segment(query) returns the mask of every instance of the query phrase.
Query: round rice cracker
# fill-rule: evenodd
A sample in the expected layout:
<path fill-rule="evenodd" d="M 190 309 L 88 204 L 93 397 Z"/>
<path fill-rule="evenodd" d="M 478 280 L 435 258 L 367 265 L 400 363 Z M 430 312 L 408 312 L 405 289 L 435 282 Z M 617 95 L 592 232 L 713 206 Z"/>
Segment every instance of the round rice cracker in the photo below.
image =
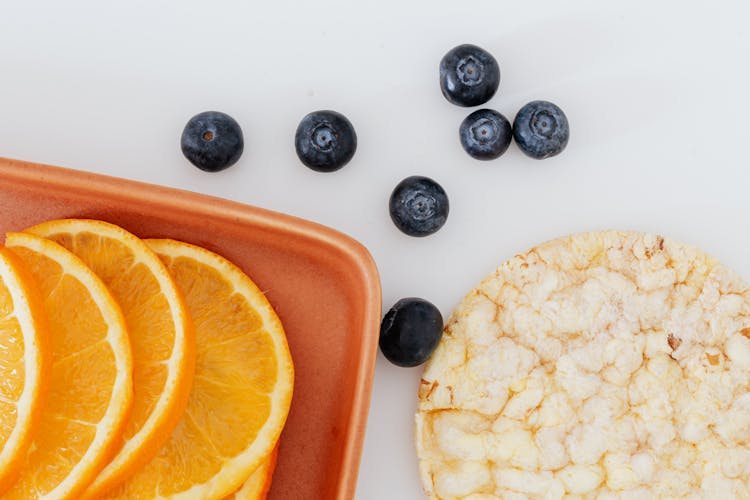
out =
<path fill-rule="evenodd" d="M 750 289 L 739 276 L 699 250 L 655 235 L 614 231 L 579 234 L 549 242 L 507 261 L 464 298 L 447 323 L 442 342 L 426 367 L 421 382 L 416 420 L 416 443 L 423 486 L 429 498 L 478 500 L 524 498 L 560 499 L 567 495 L 583 498 L 702 498 L 711 499 L 750 498 Z"/>

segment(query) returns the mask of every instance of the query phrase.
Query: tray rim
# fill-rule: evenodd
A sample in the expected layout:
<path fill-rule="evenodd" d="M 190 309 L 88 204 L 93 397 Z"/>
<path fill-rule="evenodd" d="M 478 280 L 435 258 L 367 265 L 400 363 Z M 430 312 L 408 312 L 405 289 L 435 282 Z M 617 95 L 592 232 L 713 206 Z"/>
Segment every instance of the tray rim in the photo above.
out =
<path fill-rule="evenodd" d="M 37 185 L 44 185 L 63 190 L 72 189 L 88 195 L 106 196 L 124 202 L 134 202 L 156 206 L 168 206 L 185 212 L 202 213 L 232 224 L 248 224 L 280 233 L 294 234 L 335 250 L 348 261 L 350 268 L 356 270 L 362 283 L 365 300 L 361 335 L 362 339 L 355 387 L 349 416 L 350 420 L 341 461 L 342 468 L 335 498 L 342 500 L 353 498 L 356 488 L 370 404 L 378 348 L 379 328 L 382 304 L 381 285 L 378 270 L 372 255 L 362 243 L 336 229 L 302 218 L 268 209 L 198 192 L 70 168 L 8 158 L 0 156 L 0 178 Z M 122 189 L 123 183 L 132 189 Z"/>

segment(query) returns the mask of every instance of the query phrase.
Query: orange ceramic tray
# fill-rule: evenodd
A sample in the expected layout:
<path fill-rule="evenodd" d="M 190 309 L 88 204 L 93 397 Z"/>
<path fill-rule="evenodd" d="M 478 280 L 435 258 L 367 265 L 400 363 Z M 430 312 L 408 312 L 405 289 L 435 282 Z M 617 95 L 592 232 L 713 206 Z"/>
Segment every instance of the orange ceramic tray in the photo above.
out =
<path fill-rule="evenodd" d="M 249 274 L 269 298 L 284 324 L 295 366 L 295 385 L 290 415 L 281 439 L 279 457 L 269 499 L 353 499 L 364 434 L 376 354 L 381 303 L 380 286 L 376 267 L 366 248 L 343 234 L 308 221 L 204 195 L 83 172 L 0 158 L 0 235 L 49 219 L 68 217 L 98 218 L 117 224 L 142 237 L 168 237 L 198 244 L 229 258 Z"/>

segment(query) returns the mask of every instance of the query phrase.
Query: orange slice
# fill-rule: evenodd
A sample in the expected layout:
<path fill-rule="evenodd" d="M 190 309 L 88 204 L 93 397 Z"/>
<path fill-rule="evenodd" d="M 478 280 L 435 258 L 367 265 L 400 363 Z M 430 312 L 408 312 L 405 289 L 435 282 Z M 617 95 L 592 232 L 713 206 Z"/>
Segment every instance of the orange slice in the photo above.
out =
<path fill-rule="evenodd" d="M 34 432 L 33 442 L 27 455 L 18 480 L 4 495 L 4 499 L 50 498 L 59 499 L 76 498 L 93 480 L 111 455 L 129 415 L 132 399 L 132 360 L 124 319 L 119 307 L 102 282 L 74 255 L 50 240 L 23 233 L 8 233 L 6 237 L 6 246 L 21 258 L 35 279 L 40 290 L 50 330 L 51 367 L 49 389 L 40 420 Z"/>
<path fill-rule="evenodd" d="M 32 441 L 32 432 L 40 420 L 42 409 L 42 400 L 50 378 L 49 334 L 42 300 L 33 277 L 25 268 L 19 258 L 6 249 L 0 248 L 0 492 L 5 491 L 17 478 Z"/>
<path fill-rule="evenodd" d="M 195 379 L 186 410 L 170 439 L 151 462 L 131 477 L 108 498 L 181 498 L 220 499 L 237 490 L 274 448 L 286 420 L 291 400 L 293 380 L 293 366 L 281 323 L 264 295 L 242 271 L 225 259 L 202 248 L 171 240 L 145 240 L 164 261 L 184 296 L 195 325 L 197 352 Z"/>
<path fill-rule="evenodd" d="M 225 500 L 265 500 L 271 485 L 273 473 L 276 465 L 278 452 L 278 445 L 268 458 L 267 457 L 245 482 L 239 490 L 225 498 Z"/>
<path fill-rule="evenodd" d="M 65 219 L 46 222 L 24 231 L 53 240 L 74 253 L 103 281 L 121 307 L 129 333 L 133 354 L 134 401 L 132 413 L 120 442 L 118 453 L 102 471 L 86 492 L 84 498 L 96 498 L 126 478 L 153 458 L 174 429 L 186 405 L 191 386 L 195 363 L 195 340 L 193 328 L 181 295 L 163 263 L 145 243 L 119 226 L 96 220 Z"/>

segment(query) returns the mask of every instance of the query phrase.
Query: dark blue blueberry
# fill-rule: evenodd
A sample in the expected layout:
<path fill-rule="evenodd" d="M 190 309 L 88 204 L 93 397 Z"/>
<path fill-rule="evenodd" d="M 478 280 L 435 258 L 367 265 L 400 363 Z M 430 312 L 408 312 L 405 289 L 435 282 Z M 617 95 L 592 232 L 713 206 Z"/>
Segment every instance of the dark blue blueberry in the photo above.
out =
<path fill-rule="evenodd" d="M 441 91 L 448 101 L 459 106 L 469 107 L 484 104 L 496 93 L 500 80 L 500 70 L 497 62 L 492 55 L 480 47 L 469 44 L 463 44 L 452 49 L 441 60 L 439 70 Z"/>
<path fill-rule="evenodd" d="M 325 110 L 313 112 L 305 116 L 298 126 L 295 136 L 295 146 L 297 154 L 303 164 L 314 170 L 322 172 L 332 172 L 341 168 L 349 162 L 355 153 L 357 146 L 357 137 L 351 122 L 343 115 L 337 112 Z"/>
<path fill-rule="evenodd" d="M 532 101 L 521 108 L 514 120 L 513 127 L 514 138 L 520 149 L 528 156 L 537 159 L 549 158 L 558 154 L 564 150 L 569 140 L 569 125 L 566 116 L 562 110 L 554 104 L 546 101 Z"/>
<path fill-rule="evenodd" d="M 382 352 L 387 359 L 394 364 L 403 367 L 413 367 L 424 363 L 432 354 L 438 345 L 442 336 L 443 322 L 441 313 L 431 302 L 418 298 L 405 298 L 400 300 L 387 312 L 382 321 L 380 329 L 379 345 Z"/>
<path fill-rule="evenodd" d="M 502 155 L 508 148 L 512 139 L 512 127 L 507 118 L 498 112 L 488 109 L 481 109 L 469 114 L 462 122 L 459 130 L 461 143 L 465 151 L 475 159 L 484 160 L 490 160 L 495 159 Z"/>
<path fill-rule="evenodd" d="M 242 131 L 238 123 L 227 114 L 215 111 L 206 111 L 193 116 L 186 125 L 181 136 L 181 148 L 184 155 L 191 163 L 200 169 L 209 172 L 217 172 L 227 168 L 237 162 L 243 152 L 244 142 Z"/>
<path fill-rule="evenodd" d="M 407 235 L 420 237 L 429 235 L 440 229 L 446 222 L 449 210 L 448 198 L 442 187 L 432 179 L 421 176 L 412 176 L 404 179 L 396 186 L 391 195 L 389 205 L 390 215 L 395 225 Z"/>

